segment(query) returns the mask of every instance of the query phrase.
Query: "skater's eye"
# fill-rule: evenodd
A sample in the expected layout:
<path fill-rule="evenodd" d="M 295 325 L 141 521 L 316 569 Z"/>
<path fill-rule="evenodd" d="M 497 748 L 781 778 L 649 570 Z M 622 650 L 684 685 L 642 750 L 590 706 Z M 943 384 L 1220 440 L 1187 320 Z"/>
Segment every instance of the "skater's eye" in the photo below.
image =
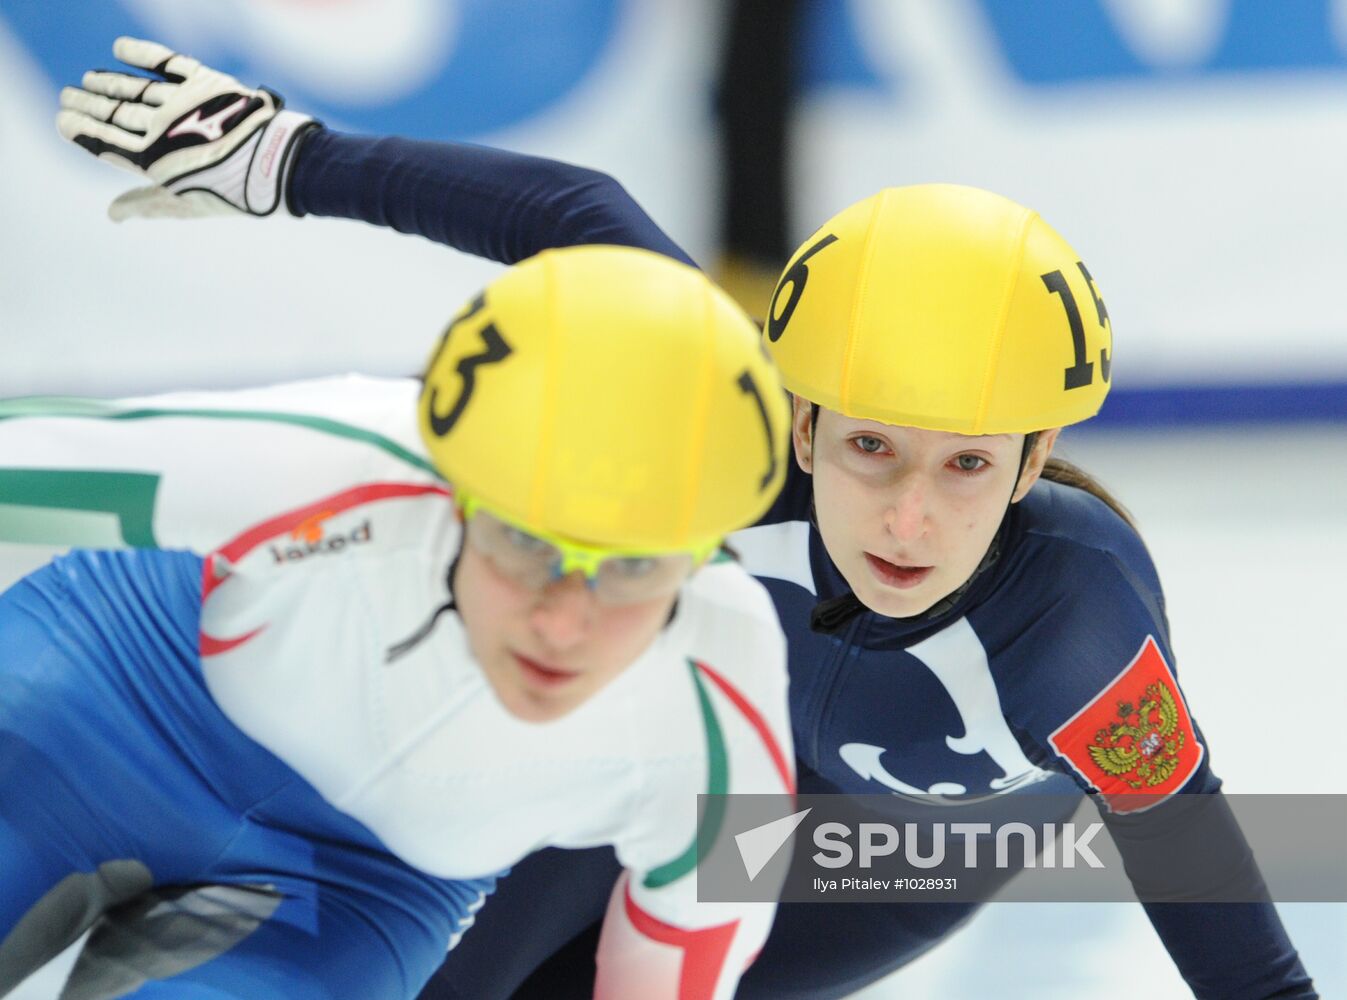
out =
<path fill-rule="evenodd" d="M 647 575 L 654 571 L 658 564 L 656 559 L 649 557 L 618 557 L 609 559 L 604 562 L 604 569 L 616 576 L 627 578 L 634 578 Z"/>
<path fill-rule="evenodd" d="M 504 532 L 505 538 L 514 549 L 524 554 L 542 554 L 554 549 L 549 542 L 514 527 L 506 526 Z"/>
<path fill-rule="evenodd" d="M 869 455 L 878 454 L 885 450 L 887 444 L 880 438 L 869 435 L 860 435 L 849 440 L 853 447 L 863 453 Z"/>
<path fill-rule="evenodd" d="M 973 454 L 960 454 L 951 461 L 956 471 L 965 475 L 978 473 L 990 465 L 987 459 Z"/>

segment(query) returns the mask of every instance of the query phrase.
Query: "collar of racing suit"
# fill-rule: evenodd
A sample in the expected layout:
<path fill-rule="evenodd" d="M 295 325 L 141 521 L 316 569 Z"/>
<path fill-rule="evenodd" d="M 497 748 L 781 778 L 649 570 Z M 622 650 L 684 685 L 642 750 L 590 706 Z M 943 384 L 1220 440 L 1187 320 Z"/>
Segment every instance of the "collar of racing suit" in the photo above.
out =
<path fill-rule="evenodd" d="M 463 540 L 461 534 L 458 548 L 446 574 L 445 583 L 449 598 L 432 612 L 424 624 L 406 638 L 390 647 L 385 653 L 385 663 L 390 664 L 405 655 L 430 636 L 439 620 L 447 612 L 457 610 L 453 591 L 453 581 L 462 551 Z"/>

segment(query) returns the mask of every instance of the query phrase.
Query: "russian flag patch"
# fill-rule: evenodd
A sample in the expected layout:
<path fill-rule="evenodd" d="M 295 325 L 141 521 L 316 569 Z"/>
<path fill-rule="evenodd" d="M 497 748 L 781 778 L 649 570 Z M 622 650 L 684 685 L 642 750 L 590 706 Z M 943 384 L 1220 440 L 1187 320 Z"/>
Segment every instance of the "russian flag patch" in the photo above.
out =
<path fill-rule="evenodd" d="M 1111 812 L 1137 811 L 1157 804 L 1160 799 L 1179 790 L 1196 771 L 1206 752 L 1196 736 L 1191 718 L 1174 675 L 1153 636 L 1148 636 L 1132 662 L 1086 705 L 1048 737 L 1052 747 L 1076 772 L 1103 795 Z"/>

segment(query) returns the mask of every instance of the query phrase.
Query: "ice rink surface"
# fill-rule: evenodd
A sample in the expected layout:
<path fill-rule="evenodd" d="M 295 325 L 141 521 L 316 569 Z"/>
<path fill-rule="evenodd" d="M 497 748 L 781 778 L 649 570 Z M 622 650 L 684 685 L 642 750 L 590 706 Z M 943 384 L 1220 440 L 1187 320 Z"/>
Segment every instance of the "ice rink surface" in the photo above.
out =
<path fill-rule="evenodd" d="M 1058 452 L 1094 473 L 1129 507 L 1142 529 L 1166 589 L 1173 644 L 1186 697 L 1210 744 L 1214 769 L 1234 793 L 1347 793 L 1341 746 L 1347 702 L 1347 596 L 1347 425 L 1245 427 L 1172 431 L 1076 431 L 1065 434 Z M 864 1000 L 1022 1000 L 1076 1000 L 1126 988 L 1156 1000 L 1190 996 L 1138 904 L 1020 904 L 990 904 L 972 923 L 911 966 L 859 995 Z M 1347 904 L 1282 904 L 1281 914 L 1323 997 L 1347 997 Z M 12 994 L 12 1000 L 53 1000 L 72 957 L 64 956 Z"/>

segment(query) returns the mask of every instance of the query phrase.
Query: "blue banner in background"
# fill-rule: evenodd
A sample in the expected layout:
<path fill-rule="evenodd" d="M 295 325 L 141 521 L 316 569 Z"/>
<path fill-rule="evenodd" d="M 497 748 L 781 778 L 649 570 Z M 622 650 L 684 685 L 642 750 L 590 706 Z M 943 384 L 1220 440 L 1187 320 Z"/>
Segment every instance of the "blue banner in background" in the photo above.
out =
<path fill-rule="evenodd" d="M 805 88 L 827 86 L 889 94 L 894 89 L 891 74 L 887 75 L 875 66 L 861 39 L 861 33 L 849 0 L 811 0 L 803 5 L 798 43 L 798 53 L 801 82 Z"/>
<path fill-rule="evenodd" d="M 454 0 L 456 36 L 436 74 L 407 96 L 374 106 L 353 104 L 279 76 L 275 67 L 263 64 L 251 53 L 234 48 L 206 50 L 195 44 L 189 54 L 246 82 L 263 82 L 284 93 L 291 104 L 344 128 L 425 138 L 465 138 L 516 125 L 564 99 L 597 65 L 615 34 L 624 5 L 621 0 Z M 77 7 L 59 11 L 50 0 L 0 0 L 0 15 L 56 86 L 77 83 L 83 71 L 92 66 L 112 67 L 111 41 L 120 34 L 153 39 L 173 47 L 180 43 L 158 25 L 138 15 L 131 5 L 115 0 L 81 0 Z"/>
<path fill-rule="evenodd" d="M 1347 382 L 1264 383 L 1144 387 L 1138 388 L 1119 386 L 1111 391 L 1099 414 L 1080 428 L 1087 431 L 1118 428 L 1149 429 L 1190 425 L 1239 425 L 1281 423 L 1321 424 L 1347 422 Z"/>
<path fill-rule="evenodd" d="M 193 44 L 191 54 L 246 81 L 262 81 L 284 92 L 292 103 L 342 127 L 426 138 L 469 138 L 517 125 L 562 101 L 602 62 L 634 0 L 442 0 L 454 13 L 455 34 L 437 70 L 402 97 L 360 105 L 288 79 L 239 45 L 219 44 L 209 51 Z M 1174 84 L 1212 76 L 1269 72 L 1344 71 L 1347 59 L 1334 37 L 1331 0 L 1227 0 L 1216 46 L 1193 66 L 1154 66 L 1137 52 L 1104 0 L 973 0 L 1011 77 L 1030 90 L 1122 81 Z M 0 15 L 55 85 L 75 82 L 86 67 L 110 64 L 110 41 L 120 33 L 183 44 L 125 0 L 84 0 L 63 10 L 49 0 L 0 0 Z M 850 0 L 819 0 L 805 4 L 800 43 L 801 84 L 806 88 L 824 86 L 883 94 L 894 93 L 902 67 L 881 67 L 864 45 L 864 29 Z M 322 4 L 313 5 L 313 17 L 323 17 Z M 189 7 L 177 16 L 193 18 Z"/>
<path fill-rule="evenodd" d="M 1103 0 L 976 0 L 997 39 L 1010 71 L 1023 83 L 1032 87 L 1054 87 L 1083 82 L 1134 81 L 1162 82 L 1235 73 L 1347 69 L 1347 57 L 1334 40 L 1332 0 L 1227 0 L 1217 45 L 1194 65 L 1178 67 L 1150 65 L 1132 46 Z"/>

